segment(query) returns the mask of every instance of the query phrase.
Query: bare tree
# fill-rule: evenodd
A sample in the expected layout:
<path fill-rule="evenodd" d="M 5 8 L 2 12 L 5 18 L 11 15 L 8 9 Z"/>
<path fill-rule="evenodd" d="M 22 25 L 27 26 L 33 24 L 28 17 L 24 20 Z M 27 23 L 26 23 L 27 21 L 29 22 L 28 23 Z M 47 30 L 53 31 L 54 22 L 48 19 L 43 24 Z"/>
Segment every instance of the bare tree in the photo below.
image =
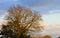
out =
<path fill-rule="evenodd" d="M 13 31 L 13 33 L 10 33 L 10 34 L 16 35 L 16 37 L 14 36 L 15 38 L 27 38 L 29 34 L 29 31 L 36 31 L 41 28 L 39 27 L 39 22 L 41 21 L 41 16 L 38 14 L 38 12 L 35 11 L 31 11 L 29 8 L 25 8 L 20 6 L 15 6 L 15 7 L 12 7 L 7 11 L 7 14 L 5 18 L 6 20 L 9 20 L 7 26 L 9 26 L 8 30 L 10 28 L 10 30 L 12 30 Z M 8 33 L 9 34 L 9 33 Z"/>

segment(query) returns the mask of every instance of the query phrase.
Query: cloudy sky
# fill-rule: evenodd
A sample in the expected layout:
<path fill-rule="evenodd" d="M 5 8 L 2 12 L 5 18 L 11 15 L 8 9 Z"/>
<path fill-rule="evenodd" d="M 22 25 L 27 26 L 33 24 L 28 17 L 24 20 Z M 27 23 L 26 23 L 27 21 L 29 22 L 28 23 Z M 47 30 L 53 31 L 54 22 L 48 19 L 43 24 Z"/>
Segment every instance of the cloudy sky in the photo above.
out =
<path fill-rule="evenodd" d="M 46 32 L 50 32 L 52 34 L 54 32 L 58 33 L 59 31 L 60 33 L 59 28 L 60 30 L 60 0 L 0 0 L 0 15 L 3 15 L 4 15 L 7 9 L 9 9 L 10 6 L 19 5 L 27 7 L 30 7 L 28 8 L 38 11 L 41 15 L 42 13 L 42 17 L 44 21 L 45 21 L 47 25 L 46 29 L 47 29 Z M 1 19 L 1 16 L 0 17 Z M 47 27 L 48 27 L 49 28 L 47 28 Z M 50 30 L 50 28 L 51 28 L 51 29 Z M 58 29 L 58 30 L 57 31 L 57 29 Z M 54 30 L 54 31 L 53 32 L 53 30 Z"/>
<path fill-rule="evenodd" d="M 1 12 L 0 10 L 1 13 L 3 9 L 3 11 L 6 10 L 11 6 L 15 5 L 19 5 L 29 7 L 32 9 L 39 11 L 41 13 L 45 13 L 43 14 L 47 13 L 52 10 L 60 10 L 60 0 L 0 0 L 0 8 Z"/>

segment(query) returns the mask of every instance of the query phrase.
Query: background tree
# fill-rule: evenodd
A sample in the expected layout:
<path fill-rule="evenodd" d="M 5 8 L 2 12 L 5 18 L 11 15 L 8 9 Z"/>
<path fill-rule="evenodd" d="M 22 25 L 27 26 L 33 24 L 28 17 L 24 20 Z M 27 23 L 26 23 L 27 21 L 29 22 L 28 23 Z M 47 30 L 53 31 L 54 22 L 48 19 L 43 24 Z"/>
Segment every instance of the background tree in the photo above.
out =
<path fill-rule="evenodd" d="M 53 37 L 49 35 L 45 35 L 44 38 L 51 38 Z"/>
<path fill-rule="evenodd" d="M 59 36 L 58 38 L 60 38 Z"/>
<path fill-rule="evenodd" d="M 34 32 L 34 31 L 37 31 L 39 29 L 40 30 L 40 26 L 39 26 L 39 23 L 41 19 L 41 16 L 38 14 L 38 12 L 35 11 L 31 11 L 29 8 L 25 8 L 20 6 L 14 6 L 14 7 L 12 7 L 7 11 L 7 15 L 6 15 L 5 20 L 9 20 L 7 26 L 9 26 L 9 28 L 8 27 L 5 27 L 8 28 L 9 30 L 5 30 L 8 31 L 8 34 L 9 36 L 12 35 L 12 37 L 11 38 L 13 37 L 13 38 L 29 38 L 30 35 L 30 30 L 32 32 L 33 31 Z M 12 31 L 12 33 L 9 30 L 11 30 Z M 16 34 L 16 37 L 15 37 Z M 14 37 L 13 37 L 14 36 Z"/>

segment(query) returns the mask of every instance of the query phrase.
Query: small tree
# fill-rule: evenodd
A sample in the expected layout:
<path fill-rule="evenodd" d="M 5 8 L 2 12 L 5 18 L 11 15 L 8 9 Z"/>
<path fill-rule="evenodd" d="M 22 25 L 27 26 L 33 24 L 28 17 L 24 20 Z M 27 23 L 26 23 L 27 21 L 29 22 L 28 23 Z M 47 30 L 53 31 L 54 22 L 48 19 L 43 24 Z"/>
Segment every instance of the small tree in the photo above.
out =
<path fill-rule="evenodd" d="M 39 28 L 40 30 L 39 23 L 41 19 L 41 16 L 37 13 L 39 12 L 33 11 L 30 10 L 30 9 L 19 6 L 14 6 L 16 7 L 11 7 L 7 12 L 7 14 L 5 18 L 7 19 L 5 20 L 9 20 L 7 26 L 10 26 L 8 27 L 10 28 L 6 27 L 7 28 L 10 29 L 5 31 L 8 31 L 8 35 L 11 35 L 15 37 L 16 38 L 29 38 L 30 34 L 29 36 L 29 31 L 33 31 L 32 28 L 35 29 L 36 32 Z M 13 31 L 12 32 L 11 34 L 9 30 Z M 15 34 L 16 36 L 17 37 L 14 36 Z M 11 36 L 11 38 L 12 38 L 12 37 Z"/>

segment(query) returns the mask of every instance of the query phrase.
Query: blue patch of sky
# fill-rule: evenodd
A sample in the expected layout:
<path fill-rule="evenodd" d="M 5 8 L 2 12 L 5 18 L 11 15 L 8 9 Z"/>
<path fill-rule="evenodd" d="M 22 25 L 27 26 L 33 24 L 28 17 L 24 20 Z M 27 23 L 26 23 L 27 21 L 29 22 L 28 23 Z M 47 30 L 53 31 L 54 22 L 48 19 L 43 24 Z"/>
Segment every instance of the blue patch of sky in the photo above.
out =
<path fill-rule="evenodd" d="M 36 6 L 37 4 L 41 4 L 47 2 L 44 0 L 23 0 L 25 1 L 21 0 L 19 1 L 23 4 L 21 5 L 27 6 L 25 5 L 32 7 L 32 6 Z"/>
<path fill-rule="evenodd" d="M 0 9 L 5 10 L 9 8 L 10 6 L 17 5 L 28 6 L 32 9 L 33 8 L 38 11 L 42 13 L 45 12 L 52 10 L 60 10 L 60 0 L 1 0 L 0 3 Z M 45 5 L 45 3 L 46 3 L 46 4 Z"/>

